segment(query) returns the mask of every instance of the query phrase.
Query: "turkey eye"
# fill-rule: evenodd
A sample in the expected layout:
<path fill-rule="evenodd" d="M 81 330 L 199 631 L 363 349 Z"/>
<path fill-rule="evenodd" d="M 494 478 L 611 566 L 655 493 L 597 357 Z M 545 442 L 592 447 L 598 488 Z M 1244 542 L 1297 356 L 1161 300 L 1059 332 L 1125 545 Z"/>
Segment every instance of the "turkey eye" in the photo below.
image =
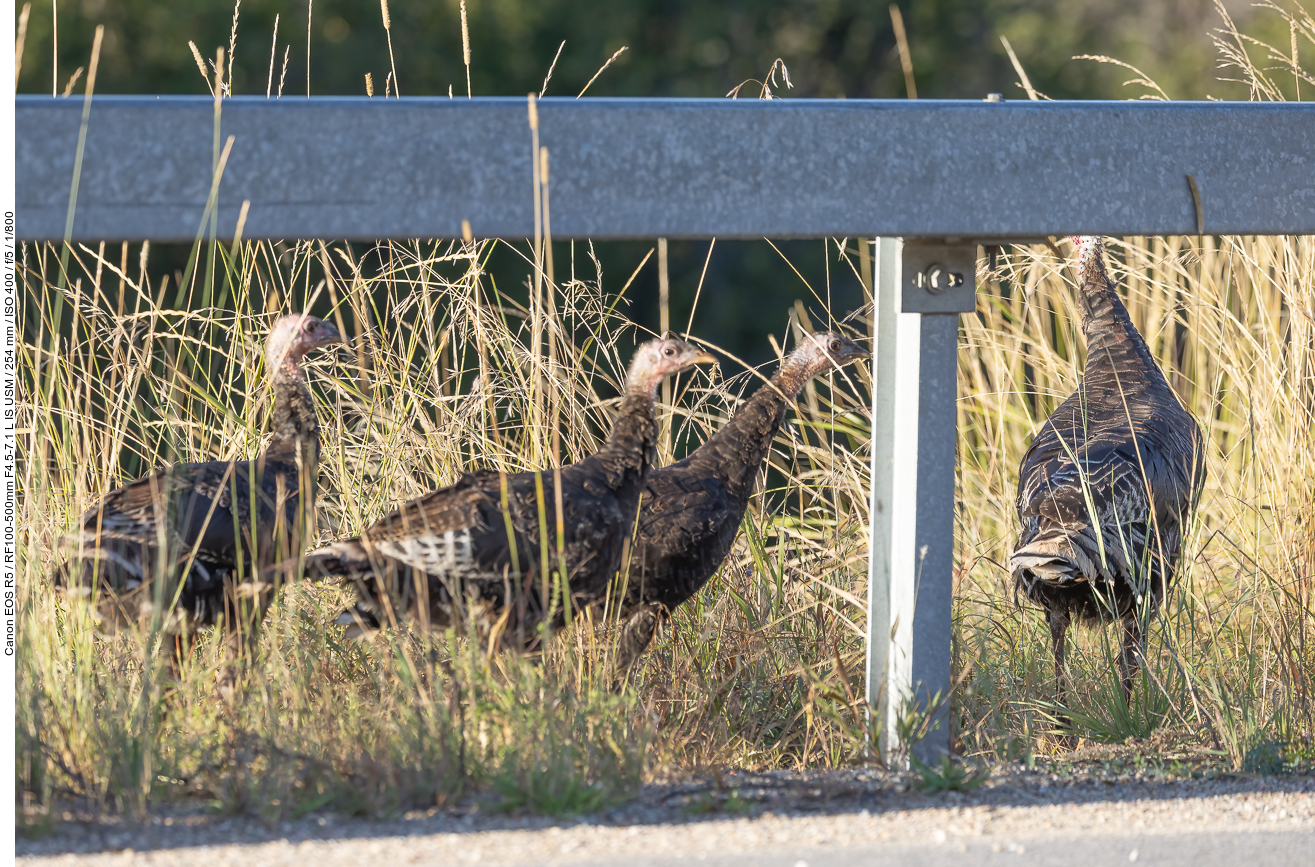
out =
<path fill-rule="evenodd" d="M 310 333 L 314 331 L 318 323 L 314 320 L 308 319 L 304 324 L 303 328 L 306 333 Z"/>
<path fill-rule="evenodd" d="M 839 352 L 841 348 L 841 344 L 839 340 L 832 340 L 830 343 L 830 350 L 833 352 Z"/>
<path fill-rule="evenodd" d="M 666 356 L 671 357 L 676 354 L 674 347 L 668 346 L 663 351 Z"/>

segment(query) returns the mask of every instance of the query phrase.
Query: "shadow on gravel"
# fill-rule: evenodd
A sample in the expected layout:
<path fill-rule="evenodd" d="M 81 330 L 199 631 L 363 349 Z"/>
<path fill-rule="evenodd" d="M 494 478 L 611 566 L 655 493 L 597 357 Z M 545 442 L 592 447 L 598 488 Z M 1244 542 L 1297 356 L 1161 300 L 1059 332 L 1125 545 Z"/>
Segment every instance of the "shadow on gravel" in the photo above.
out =
<path fill-rule="evenodd" d="M 1063 779 L 1060 775 L 1022 769 L 998 770 L 976 790 L 925 794 L 916 775 L 872 770 L 801 772 L 736 772 L 645 786 L 635 799 L 589 815 L 561 819 L 497 811 L 495 802 L 473 801 L 456 809 L 409 811 L 392 818 L 368 819 L 316 812 L 297 819 L 271 823 L 251 816 L 225 816 L 178 808 L 164 808 L 146 824 L 115 817 L 80 817 L 68 812 L 39 836 L 20 828 L 17 856 L 42 856 L 122 851 L 142 852 L 195 847 L 280 841 L 341 840 L 562 828 L 584 824 L 615 827 L 665 825 L 768 816 L 868 814 L 970 807 L 1015 808 L 1066 804 L 1193 799 L 1280 792 L 1315 793 L 1315 773 L 1269 777 L 1222 775 L 1207 779 L 1157 779 L 1123 775 Z"/>

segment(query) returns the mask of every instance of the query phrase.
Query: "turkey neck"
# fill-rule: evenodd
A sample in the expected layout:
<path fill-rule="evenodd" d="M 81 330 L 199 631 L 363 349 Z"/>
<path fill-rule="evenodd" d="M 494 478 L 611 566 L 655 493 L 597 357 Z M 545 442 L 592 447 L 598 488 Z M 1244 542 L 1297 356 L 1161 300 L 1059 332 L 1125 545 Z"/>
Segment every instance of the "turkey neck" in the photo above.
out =
<path fill-rule="evenodd" d="M 1081 291 L 1082 326 L 1087 349 L 1087 358 L 1083 376 L 1084 382 L 1128 393 L 1162 389 L 1168 392 L 1168 384 L 1144 340 L 1133 324 L 1128 313 L 1107 273 L 1102 246 L 1098 247 L 1090 259 L 1081 264 Z M 1117 386 L 1114 378 L 1117 373 Z"/>
<path fill-rule="evenodd" d="M 609 438 L 593 458 L 602 469 L 609 487 L 623 497 L 632 495 L 637 498 L 641 491 L 644 478 L 656 459 L 657 426 L 655 418 L 653 389 L 630 389 L 624 398 Z"/>
<path fill-rule="evenodd" d="M 815 373 L 804 359 L 788 358 L 777 373 L 745 402 L 728 423 L 686 460 L 692 465 L 705 465 L 708 474 L 719 478 L 725 485 L 730 496 L 738 503 L 746 503 L 753 492 L 759 470 L 793 400 Z"/>
<path fill-rule="evenodd" d="M 295 361 L 289 359 L 279 367 L 273 379 L 275 399 L 273 422 L 273 437 L 267 449 L 268 456 L 295 458 L 300 450 L 302 458 L 318 458 L 319 428 L 310 391 L 301 376 Z"/>

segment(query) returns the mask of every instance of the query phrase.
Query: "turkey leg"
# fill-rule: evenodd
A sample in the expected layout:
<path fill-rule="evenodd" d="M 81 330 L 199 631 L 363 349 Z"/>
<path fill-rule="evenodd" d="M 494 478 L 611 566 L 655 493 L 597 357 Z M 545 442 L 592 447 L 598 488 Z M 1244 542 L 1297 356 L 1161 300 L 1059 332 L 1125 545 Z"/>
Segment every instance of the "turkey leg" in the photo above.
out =
<path fill-rule="evenodd" d="M 1120 658 L 1120 664 L 1125 701 L 1126 705 L 1131 709 L 1131 699 L 1134 679 L 1139 669 L 1141 659 L 1142 639 L 1142 630 L 1135 614 L 1122 619 L 1123 640 Z"/>
<path fill-rule="evenodd" d="M 1048 613 L 1049 624 L 1056 670 L 1056 687 L 1055 700 L 1057 704 L 1063 705 L 1067 697 L 1067 679 L 1065 667 L 1065 637 L 1070 621 L 1069 612 L 1063 608 L 1052 608 Z"/>
<path fill-rule="evenodd" d="M 615 663 L 615 668 L 618 675 L 624 674 L 650 644 L 655 634 L 658 618 L 658 605 L 645 605 L 633 613 L 623 627 L 618 645 Z"/>

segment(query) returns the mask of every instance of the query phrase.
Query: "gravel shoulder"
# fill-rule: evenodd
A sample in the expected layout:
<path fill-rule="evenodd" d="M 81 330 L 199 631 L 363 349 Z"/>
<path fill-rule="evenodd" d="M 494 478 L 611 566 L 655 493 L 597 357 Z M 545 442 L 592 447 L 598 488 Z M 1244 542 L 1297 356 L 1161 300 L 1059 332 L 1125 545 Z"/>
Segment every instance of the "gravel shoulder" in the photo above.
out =
<path fill-rule="evenodd" d="M 564 820 L 490 813 L 473 804 L 461 810 L 413 811 L 395 819 L 371 821 L 319 813 L 273 825 L 246 817 L 220 817 L 185 811 L 158 815 L 147 825 L 109 819 L 60 821 L 46 836 L 18 841 L 19 863 L 36 865 L 56 860 L 93 864 L 171 863 L 185 859 L 193 867 L 215 864 L 272 865 L 315 863 L 319 867 L 375 861 L 503 865 L 625 863 L 631 867 L 688 860 L 725 864 L 872 863 L 872 858 L 918 864 L 1005 863 L 1126 864 L 1132 861 L 1205 865 L 1222 863 L 1310 864 L 1315 852 L 1315 775 L 1255 778 L 1241 776 L 1165 781 L 1136 777 L 1070 780 L 1040 771 L 1001 770 L 976 791 L 928 795 L 914 789 L 911 776 L 868 771 L 739 773 L 646 786 L 635 800 L 591 816 Z"/>

